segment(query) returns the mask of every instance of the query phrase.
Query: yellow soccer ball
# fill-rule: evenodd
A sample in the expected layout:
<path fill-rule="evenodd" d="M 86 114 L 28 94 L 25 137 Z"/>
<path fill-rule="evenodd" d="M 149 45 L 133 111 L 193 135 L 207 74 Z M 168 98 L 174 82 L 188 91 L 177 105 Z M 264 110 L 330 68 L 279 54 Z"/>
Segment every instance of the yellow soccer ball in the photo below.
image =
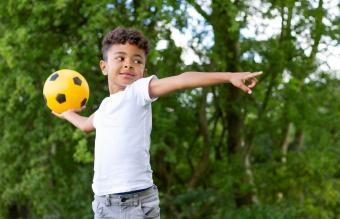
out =
<path fill-rule="evenodd" d="M 87 102 L 89 98 L 89 87 L 87 82 L 83 76 L 79 73 L 73 70 L 66 69 L 62 69 L 51 74 L 47 79 L 44 85 L 43 92 L 44 98 L 48 108 L 57 113 L 61 113 L 66 111 L 70 109 L 79 109 L 83 107 Z"/>

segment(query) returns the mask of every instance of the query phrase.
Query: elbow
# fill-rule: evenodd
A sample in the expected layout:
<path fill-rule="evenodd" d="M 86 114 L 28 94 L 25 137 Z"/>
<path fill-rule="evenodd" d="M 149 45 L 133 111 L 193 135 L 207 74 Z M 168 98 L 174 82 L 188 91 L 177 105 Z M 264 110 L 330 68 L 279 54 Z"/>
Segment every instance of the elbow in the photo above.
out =
<path fill-rule="evenodd" d="M 87 133 L 87 129 L 83 127 L 79 127 L 79 130 L 83 132 L 83 133 Z"/>
<path fill-rule="evenodd" d="M 195 81 L 195 76 L 192 71 L 191 73 L 189 70 L 189 72 L 185 72 L 179 75 L 177 86 L 177 90 L 189 89 L 197 87 L 195 84 L 194 79 Z"/>
<path fill-rule="evenodd" d="M 95 129 L 88 127 L 83 126 L 78 128 L 84 133 L 89 133 L 93 131 Z"/>
<path fill-rule="evenodd" d="M 95 128 L 93 124 L 93 116 L 90 117 L 83 122 L 79 124 L 79 127 L 78 127 L 82 132 L 87 133 L 91 132 L 95 130 Z"/>
<path fill-rule="evenodd" d="M 190 78 L 190 72 L 183 72 L 185 73 L 181 73 L 178 77 L 178 78 L 175 88 L 176 86 L 176 90 L 182 90 L 188 88 L 189 84 L 188 86 L 188 78 Z"/>
<path fill-rule="evenodd" d="M 86 129 L 80 129 L 83 133 L 87 133 L 92 132 L 90 130 Z"/>

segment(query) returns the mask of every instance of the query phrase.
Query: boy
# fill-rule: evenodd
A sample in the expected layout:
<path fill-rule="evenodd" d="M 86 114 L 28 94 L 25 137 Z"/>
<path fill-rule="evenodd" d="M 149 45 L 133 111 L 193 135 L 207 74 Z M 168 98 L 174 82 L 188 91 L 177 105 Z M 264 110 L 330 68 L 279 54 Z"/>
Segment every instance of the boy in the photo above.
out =
<path fill-rule="evenodd" d="M 161 96 L 177 90 L 230 82 L 235 86 L 250 94 L 256 83 L 256 77 L 262 72 L 254 73 L 200 72 L 188 72 L 175 76 L 159 79 L 154 75 L 144 78 L 142 77 L 146 72 L 145 65 L 148 49 L 148 42 L 139 31 L 131 29 L 117 28 L 106 35 L 102 43 L 103 60 L 100 61 L 100 68 L 107 77 L 110 96 L 105 98 L 96 112 L 88 117 L 79 116 L 80 109 L 70 110 L 60 114 L 53 113 L 60 118 L 65 119 L 84 132 L 88 132 L 96 130 L 94 175 L 92 187 L 95 194 L 92 204 L 95 218 L 160 218 L 159 200 L 157 187 L 153 183 L 149 152 L 151 128 L 152 124 L 151 103 Z M 246 81 L 250 82 L 248 86 L 244 85 Z"/>

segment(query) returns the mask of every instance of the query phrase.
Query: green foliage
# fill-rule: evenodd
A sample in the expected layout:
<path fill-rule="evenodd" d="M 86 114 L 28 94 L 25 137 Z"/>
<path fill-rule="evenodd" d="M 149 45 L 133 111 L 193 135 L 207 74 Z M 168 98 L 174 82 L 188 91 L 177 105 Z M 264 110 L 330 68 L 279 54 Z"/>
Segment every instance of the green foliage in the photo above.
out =
<path fill-rule="evenodd" d="M 97 109 L 101 101 L 107 94 L 107 83 L 98 66 L 101 40 L 106 33 L 117 26 L 128 26 L 140 29 L 150 39 L 152 48 L 147 65 L 149 74 L 155 74 L 160 78 L 177 74 L 188 70 L 211 71 L 265 71 L 251 97 L 238 93 L 227 85 L 183 91 L 162 97 L 153 104 L 153 127 L 151 151 L 151 159 L 155 181 L 159 188 L 161 196 L 162 218 L 234 218 L 317 219 L 340 218 L 340 147 L 339 143 L 340 105 L 339 80 L 332 76 L 332 72 L 319 70 L 320 61 L 316 57 L 320 42 L 326 39 L 339 40 L 339 18 L 329 15 L 322 5 L 315 5 L 308 1 L 262 1 L 260 10 L 251 2 L 218 0 L 208 1 L 129 1 L 125 0 L 103 1 L 88 0 L 84 1 L 55 0 L 49 1 L 0 1 L 0 146 L 0 218 L 93 218 L 91 207 L 92 195 L 91 186 L 93 170 L 94 134 L 83 134 L 67 123 L 54 117 L 45 106 L 42 94 L 42 87 L 48 75 L 61 68 L 76 69 L 86 77 L 90 87 L 90 99 L 84 114 L 89 115 Z M 282 20 L 280 33 L 261 40 L 242 35 L 241 29 L 247 25 L 251 16 Z M 202 62 L 185 66 L 180 58 L 183 51 L 171 37 L 171 28 L 192 32 L 193 37 L 188 46 L 199 55 Z M 194 7 L 204 21 L 194 28 L 190 28 L 192 20 L 187 9 Z M 154 50 L 159 40 L 167 40 L 167 49 Z M 299 41 L 300 36 L 311 40 L 308 48 Z M 203 42 L 213 34 L 211 48 Z M 334 25 L 324 25 L 325 19 Z"/>

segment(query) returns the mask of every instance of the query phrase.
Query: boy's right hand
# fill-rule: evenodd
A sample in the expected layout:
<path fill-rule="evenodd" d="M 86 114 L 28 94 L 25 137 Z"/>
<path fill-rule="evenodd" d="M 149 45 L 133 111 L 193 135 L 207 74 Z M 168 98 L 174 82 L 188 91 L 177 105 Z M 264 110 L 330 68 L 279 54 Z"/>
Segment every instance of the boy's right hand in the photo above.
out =
<path fill-rule="evenodd" d="M 252 89 L 256 86 L 257 82 L 257 81 L 256 77 L 262 74 L 262 71 L 258 72 L 253 72 L 255 73 L 247 72 L 243 72 L 231 73 L 229 81 L 236 87 L 237 87 L 247 93 L 250 94 L 252 93 Z"/>

